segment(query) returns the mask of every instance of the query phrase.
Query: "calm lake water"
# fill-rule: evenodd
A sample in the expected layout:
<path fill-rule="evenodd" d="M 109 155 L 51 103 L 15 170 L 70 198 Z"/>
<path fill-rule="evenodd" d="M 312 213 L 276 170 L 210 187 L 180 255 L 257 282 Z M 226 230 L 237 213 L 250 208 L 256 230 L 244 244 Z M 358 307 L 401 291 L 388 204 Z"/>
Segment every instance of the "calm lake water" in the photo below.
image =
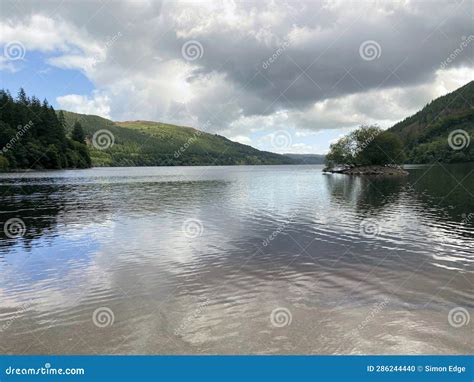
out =
<path fill-rule="evenodd" d="M 372 178 L 322 174 L 320 166 L 170 167 L 166 168 L 106 168 L 86 170 L 4 174 L 0 176 L 0 353 L 31 354 L 173 354 L 310 353 L 314 354 L 395 353 L 471 353 L 474 304 L 474 165 L 469 165 L 409 166 L 409 177 Z"/>

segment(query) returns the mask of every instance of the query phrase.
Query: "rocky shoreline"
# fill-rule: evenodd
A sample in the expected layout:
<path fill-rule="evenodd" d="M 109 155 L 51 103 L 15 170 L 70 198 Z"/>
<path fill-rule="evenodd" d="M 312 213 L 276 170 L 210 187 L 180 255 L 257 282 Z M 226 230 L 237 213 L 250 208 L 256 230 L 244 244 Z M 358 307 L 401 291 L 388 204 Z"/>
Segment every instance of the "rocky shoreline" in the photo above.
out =
<path fill-rule="evenodd" d="M 396 175 L 405 176 L 410 174 L 400 166 L 390 165 L 380 166 L 382 165 L 371 165 L 369 166 L 349 166 L 329 168 L 324 168 L 322 172 L 329 173 L 333 173 L 351 175 Z"/>

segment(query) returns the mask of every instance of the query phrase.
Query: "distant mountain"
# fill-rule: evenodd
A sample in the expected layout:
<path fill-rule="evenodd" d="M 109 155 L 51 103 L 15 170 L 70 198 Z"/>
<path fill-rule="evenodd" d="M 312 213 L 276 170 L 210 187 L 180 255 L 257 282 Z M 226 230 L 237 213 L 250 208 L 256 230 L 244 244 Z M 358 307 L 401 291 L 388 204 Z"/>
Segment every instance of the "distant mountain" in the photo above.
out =
<path fill-rule="evenodd" d="M 297 164 L 324 164 L 325 162 L 325 155 L 317 154 L 295 154 L 290 153 L 286 154 L 282 154 L 290 158 Z"/>
<path fill-rule="evenodd" d="M 93 165 L 98 166 L 149 166 L 168 165 L 172 166 L 181 165 L 239 165 L 248 164 L 252 165 L 265 164 L 294 164 L 293 159 L 283 155 L 258 150 L 250 146 L 234 142 L 222 136 L 208 133 L 193 128 L 148 121 L 115 122 L 98 116 L 80 114 L 64 111 L 67 129 L 71 130 L 76 121 L 80 122 L 87 136 Z"/>
<path fill-rule="evenodd" d="M 444 96 L 435 99 L 418 112 L 393 126 L 388 130 L 399 136 L 403 143 L 409 163 L 431 163 L 436 160 L 442 162 L 465 162 L 474 161 L 474 80 L 464 86 Z"/>
<path fill-rule="evenodd" d="M 222 136 L 208 133 L 193 128 L 148 121 L 115 122 L 98 116 L 79 114 L 65 111 L 66 127 L 70 132 L 76 120 L 81 123 L 87 136 L 93 165 L 98 166 L 215 165 L 260 164 L 323 164 L 326 156 L 314 154 L 286 154 L 282 155 L 258 150 L 250 146 L 234 142 Z M 409 163 L 456 162 L 465 162 L 474 161 L 474 134 L 474 81 L 471 82 L 453 92 L 432 101 L 417 113 L 398 123 L 389 129 L 401 139 Z"/>

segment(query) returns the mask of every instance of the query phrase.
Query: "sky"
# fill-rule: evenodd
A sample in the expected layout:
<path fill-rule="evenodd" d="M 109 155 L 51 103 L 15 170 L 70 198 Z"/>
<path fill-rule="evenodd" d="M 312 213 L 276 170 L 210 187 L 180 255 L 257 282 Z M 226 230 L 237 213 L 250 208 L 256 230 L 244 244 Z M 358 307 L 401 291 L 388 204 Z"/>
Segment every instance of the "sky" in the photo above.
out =
<path fill-rule="evenodd" d="M 117 121 L 136 120 L 151 120 L 196 127 L 264 150 L 282 153 L 326 153 L 331 143 L 361 124 L 377 124 L 384 129 L 414 113 L 433 99 L 456 89 L 474 79 L 474 1 L 468 1 L 268 1 L 116 1 L 42 1 L 0 0 L 0 86 L 15 94 L 21 86 L 31 95 L 47 99 L 54 107 L 76 112 L 97 115 Z"/>

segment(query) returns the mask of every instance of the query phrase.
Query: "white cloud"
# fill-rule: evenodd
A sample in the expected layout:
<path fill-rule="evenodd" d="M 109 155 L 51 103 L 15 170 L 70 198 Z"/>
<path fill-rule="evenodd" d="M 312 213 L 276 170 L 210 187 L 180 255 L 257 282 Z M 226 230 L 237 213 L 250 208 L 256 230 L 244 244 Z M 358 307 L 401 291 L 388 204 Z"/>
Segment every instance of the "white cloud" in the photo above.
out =
<path fill-rule="evenodd" d="M 79 113 L 97 115 L 107 118 L 110 118 L 110 100 L 108 96 L 99 94 L 95 92 L 92 98 L 86 96 L 74 94 L 67 95 L 58 97 L 57 101 L 61 109 L 62 109 Z"/>
<path fill-rule="evenodd" d="M 250 145 L 252 142 L 251 138 L 250 138 L 246 136 L 240 135 L 236 135 L 238 136 L 233 136 L 229 137 L 230 140 L 238 142 L 243 144 Z"/>
<path fill-rule="evenodd" d="M 20 70 L 20 67 L 16 66 L 15 66 L 14 62 L 9 60 L 3 56 L 0 56 L 0 71 L 4 71 L 12 73 L 14 73 Z"/>
<path fill-rule="evenodd" d="M 8 19 L 1 22 L 0 44 L 5 44 L 14 41 L 19 41 L 25 46 L 26 50 L 37 50 L 43 52 L 76 52 L 80 51 L 91 55 L 96 54 L 100 54 L 103 50 L 93 37 L 89 35 L 85 29 L 80 29 L 75 27 L 66 21 L 58 18 L 54 19 L 41 14 L 35 14 L 26 18 L 19 22 L 17 19 Z"/>
<path fill-rule="evenodd" d="M 385 128 L 414 112 L 432 99 L 453 90 L 472 79 L 472 61 L 467 50 L 446 70 L 437 70 L 440 64 L 459 44 L 460 38 L 472 29 L 472 20 L 466 14 L 466 4 L 439 3 L 435 6 L 420 2 L 375 3 L 319 2 L 185 2 L 130 2 L 101 7 L 95 2 L 44 3 L 26 2 L 21 12 L 7 8 L 0 19 L 0 45 L 16 39 L 24 44 L 26 52 L 39 51 L 45 54 L 48 65 L 82 71 L 98 90 L 91 95 L 78 94 L 60 95 L 57 100 L 61 107 L 69 110 L 100 115 L 118 120 L 147 119 L 200 127 L 252 145 L 263 144 L 254 136 L 268 135 L 277 130 L 292 130 L 295 140 L 314 139 L 314 132 L 329 129 L 350 129 L 362 123 L 377 123 Z M 359 57 L 359 44 L 368 39 L 377 39 L 382 47 L 381 59 L 369 62 Z M 203 48 L 202 58 L 188 62 L 181 54 L 181 46 L 190 39 L 198 40 Z M 273 54 L 283 41 L 289 41 L 289 46 L 267 70 L 262 69 L 261 63 Z M 10 62 L 0 59 L 0 69 L 11 72 L 20 68 Z M 303 146 L 297 141 L 292 150 L 312 150 L 314 145 Z"/>

